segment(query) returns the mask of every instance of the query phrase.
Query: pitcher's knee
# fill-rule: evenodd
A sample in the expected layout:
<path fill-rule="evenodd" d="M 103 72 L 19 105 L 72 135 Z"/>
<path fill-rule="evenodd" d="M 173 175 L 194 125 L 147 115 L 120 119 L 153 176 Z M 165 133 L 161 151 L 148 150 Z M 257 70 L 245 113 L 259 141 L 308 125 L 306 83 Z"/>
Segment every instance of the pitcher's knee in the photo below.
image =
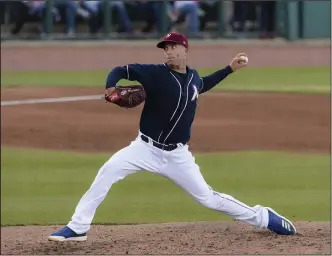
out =
<path fill-rule="evenodd" d="M 201 205 L 210 209 L 217 209 L 221 207 L 221 202 L 220 198 L 216 198 L 215 196 L 211 195 L 208 196 L 203 198 L 197 199 L 197 200 Z"/>

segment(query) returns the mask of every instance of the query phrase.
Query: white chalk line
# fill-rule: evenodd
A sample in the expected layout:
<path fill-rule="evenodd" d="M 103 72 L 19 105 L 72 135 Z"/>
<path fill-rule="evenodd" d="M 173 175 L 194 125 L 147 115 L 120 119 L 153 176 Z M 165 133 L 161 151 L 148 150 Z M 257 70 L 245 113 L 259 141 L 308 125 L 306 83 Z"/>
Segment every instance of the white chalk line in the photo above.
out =
<path fill-rule="evenodd" d="M 95 100 L 102 100 L 104 97 L 104 95 L 91 95 L 87 96 L 79 96 L 65 97 L 49 98 L 31 99 L 19 100 L 15 100 L 1 101 L 1 106 L 13 106 L 33 104 L 51 103 L 70 102 L 82 101 Z M 223 95 L 226 96 L 226 95 L 238 97 L 240 95 L 239 93 L 227 92 L 216 92 L 206 95 L 211 97 Z M 254 92 L 252 92 L 253 95 L 258 95 Z"/>
<path fill-rule="evenodd" d="M 102 100 L 104 96 L 102 95 L 92 95 L 88 96 L 79 96 L 67 97 L 47 98 L 35 99 L 17 100 L 1 101 L 1 106 L 10 106 L 19 105 L 32 104 L 51 103 L 70 102 L 80 101 L 95 100 Z"/>
<path fill-rule="evenodd" d="M 91 100 L 102 100 L 104 97 L 104 95 L 91 95 L 87 96 L 79 96 L 65 97 L 49 98 L 31 99 L 19 100 L 15 100 L 1 101 L 1 106 L 15 106 L 33 104 L 53 103 L 68 102 L 84 101 Z"/>

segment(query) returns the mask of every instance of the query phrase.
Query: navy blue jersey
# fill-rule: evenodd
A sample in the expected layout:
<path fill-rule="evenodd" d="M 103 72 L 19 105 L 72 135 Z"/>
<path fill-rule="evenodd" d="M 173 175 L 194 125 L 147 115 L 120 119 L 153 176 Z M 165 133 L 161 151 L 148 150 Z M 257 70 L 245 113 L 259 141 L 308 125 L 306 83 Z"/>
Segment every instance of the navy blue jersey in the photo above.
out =
<path fill-rule="evenodd" d="M 108 74 L 106 88 L 114 87 L 120 79 L 126 79 L 132 81 L 138 81 L 145 89 L 147 96 L 140 120 L 140 131 L 154 140 L 162 144 L 172 144 L 181 143 L 186 144 L 190 139 L 192 122 L 193 122 L 197 105 L 198 95 L 208 91 L 233 72 L 230 66 L 226 66 L 226 68 L 219 70 L 212 74 L 201 78 L 196 70 L 187 67 L 187 73 L 180 73 L 173 70 L 165 64 L 154 65 L 152 64 L 128 64 L 130 65 L 116 67 Z"/>

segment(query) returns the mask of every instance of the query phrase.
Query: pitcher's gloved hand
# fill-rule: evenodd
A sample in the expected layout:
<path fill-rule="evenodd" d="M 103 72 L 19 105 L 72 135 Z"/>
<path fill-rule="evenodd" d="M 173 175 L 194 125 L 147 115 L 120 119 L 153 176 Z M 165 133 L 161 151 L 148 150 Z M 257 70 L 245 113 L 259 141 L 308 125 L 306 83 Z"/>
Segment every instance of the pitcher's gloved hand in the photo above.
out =
<path fill-rule="evenodd" d="M 117 105 L 121 107 L 128 108 L 132 108 L 137 106 L 144 102 L 146 98 L 146 93 L 143 87 L 144 86 L 136 85 L 131 85 L 129 86 L 115 86 L 114 88 L 106 90 L 105 99 L 106 101 Z"/>

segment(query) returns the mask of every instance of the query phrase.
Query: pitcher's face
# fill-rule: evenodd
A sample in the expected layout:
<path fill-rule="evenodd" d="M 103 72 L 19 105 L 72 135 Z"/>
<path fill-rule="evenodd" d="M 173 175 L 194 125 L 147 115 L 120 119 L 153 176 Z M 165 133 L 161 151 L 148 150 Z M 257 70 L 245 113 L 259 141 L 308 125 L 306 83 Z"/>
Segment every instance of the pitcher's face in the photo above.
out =
<path fill-rule="evenodd" d="M 184 47 L 184 46 L 177 44 L 167 43 L 164 48 L 164 52 L 166 60 L 167 63 L 176 65 L 185 60 L 186 60 L 187 56 L 187 48 Z"/>

